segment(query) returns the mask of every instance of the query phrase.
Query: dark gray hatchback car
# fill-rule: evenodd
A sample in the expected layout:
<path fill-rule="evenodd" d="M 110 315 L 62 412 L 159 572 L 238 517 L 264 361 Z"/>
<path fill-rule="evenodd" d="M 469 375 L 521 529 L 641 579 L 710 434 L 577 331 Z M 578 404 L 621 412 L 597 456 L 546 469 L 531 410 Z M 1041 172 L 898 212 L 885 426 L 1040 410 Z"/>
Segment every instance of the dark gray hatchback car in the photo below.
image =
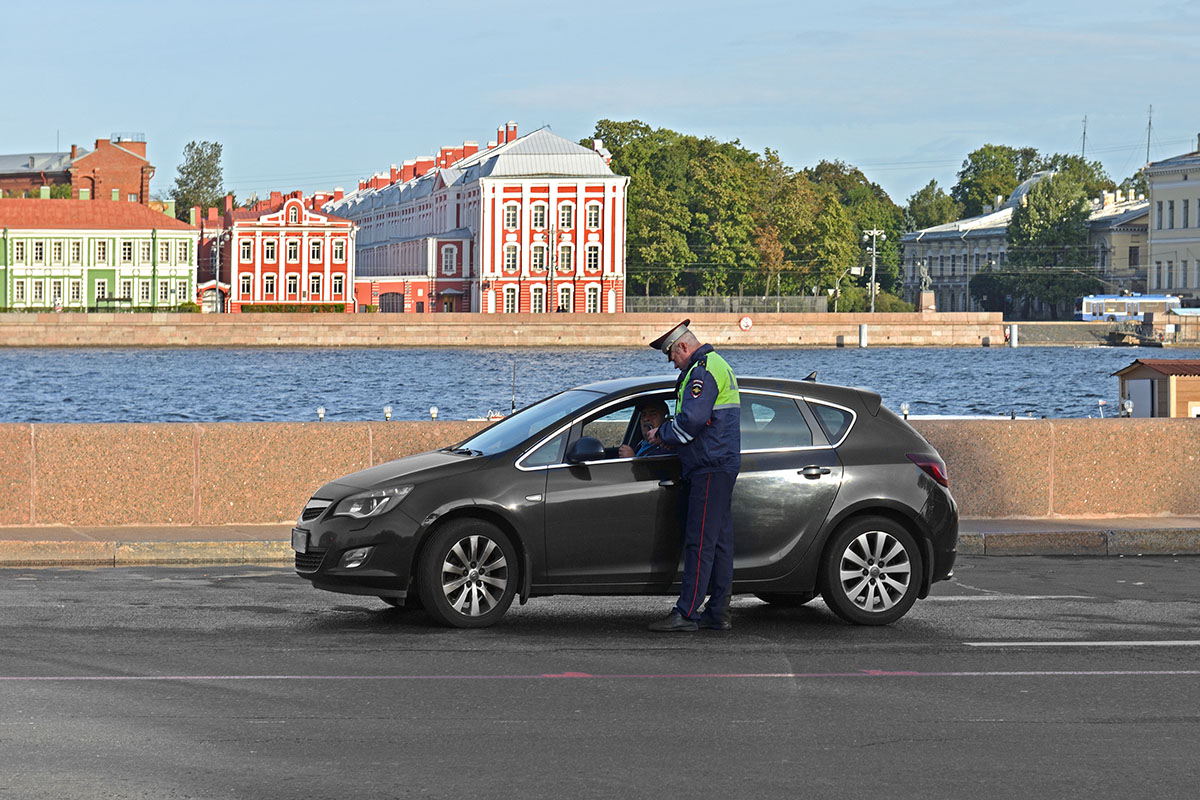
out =
<path fill-rule="evenodd" d="M 400 459 L 349 475 L 320 488 L 304 508 L 292 538 L 297 573 L 321 590 L 376 596 L 395 605 L 421 604 L 437 621 L 456 627 L 483 627 L 499 621 L 514 599 L 557 594 L 670 594 L 678 591 L 681 553 L 679 459 L 672 454 L 621 458 L 620 445 L 640 445 L 639 407 L 652 398 L 675 402 L 669 377 L 601 381 L 549 396 L 454 446 Z M 959 514 L 948 489 L 945 465 L 932 446 L 870 391 L 804 381 L 740 378 L 742 466 L 734 491 L 735 594 L 751 593 L 772 604 L 800 605 L 820 594 L 832 612 L 852 623 L 875 625 L 897 621 L 936 582 L 950 577 L 956 553 Z"/>

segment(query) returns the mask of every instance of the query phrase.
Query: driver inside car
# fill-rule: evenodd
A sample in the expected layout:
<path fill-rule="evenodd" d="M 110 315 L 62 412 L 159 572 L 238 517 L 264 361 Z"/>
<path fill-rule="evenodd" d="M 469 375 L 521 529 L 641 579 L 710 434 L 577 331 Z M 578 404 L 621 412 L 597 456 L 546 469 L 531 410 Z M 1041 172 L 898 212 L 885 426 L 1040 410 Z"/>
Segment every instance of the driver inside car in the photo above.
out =
<path fill-rule="evenodd" d="M 618 457 L 626 458 L 665 455 L 671 451 L 668 446 L 652 444 L 648 438 L 648 433 L 664 424 L 669 418 L 667 403 L 660 398 L 651 398 L 640 403 L 637 408 L 640 414 L 639 424 L 642 440 L 636 449 L 630 445 L 626 444 L 621 445 L 618 450 Z"/>

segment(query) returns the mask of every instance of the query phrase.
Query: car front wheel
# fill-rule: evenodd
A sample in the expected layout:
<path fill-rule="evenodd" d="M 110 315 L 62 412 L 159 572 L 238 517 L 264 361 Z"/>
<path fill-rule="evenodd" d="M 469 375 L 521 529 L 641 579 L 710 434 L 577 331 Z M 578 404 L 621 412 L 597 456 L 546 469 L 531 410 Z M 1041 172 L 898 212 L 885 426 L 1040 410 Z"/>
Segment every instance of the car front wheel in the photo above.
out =
<path fill-rule="evenodd" d="M 435 532 L 423 552 L 419 567 L 418 581 L 421 600 L 426 610 L 434 619 L 448 626 L 464 628 L 488 627 L 499 620 L 510 606 L 516 592 L 518 573 L 515 549 L 505 533 L 489 523 L 472 519 L 451 520 Z"/>
<path fill-rule="evenodd" d="M 919 549 L 913 537 L 897 523 L 882 517 L 865 517 L 848 523 L 839 530 L 830 544 L 822 570 L 822 596 L 829 607 L 840 617 L 849 622 L 865 625 L 882 625 L 891 623 L 903 616 L 915 602 L 922 581 L 923 567 Z"/>

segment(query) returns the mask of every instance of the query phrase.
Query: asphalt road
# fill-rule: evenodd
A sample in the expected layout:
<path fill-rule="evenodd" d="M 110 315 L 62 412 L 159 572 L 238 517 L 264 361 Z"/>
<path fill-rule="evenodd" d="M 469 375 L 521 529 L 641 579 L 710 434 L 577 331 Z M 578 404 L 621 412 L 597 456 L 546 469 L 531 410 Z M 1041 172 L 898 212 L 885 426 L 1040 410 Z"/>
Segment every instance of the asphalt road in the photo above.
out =
<path fill-rule="evenodd" d="M 436 628 L 422 612 L 391 609 L 378 600 L 319 593 L 284 568 L 0 570 L 0 798 L 65 798 L 718 797 L 907 798 L 1194 797 L 1200 739 L 1200 559 L 1186 558 L 963 558 L 950 582 L 892 627 L 858 628 L 839 623 L 820 602 L 789 611 L 738 597 L 732 633 L 650 634 L 644 626 L 670 607 L 663 598 L 541 598 L 513 609 L 500 625 L 480 632 Z"/>

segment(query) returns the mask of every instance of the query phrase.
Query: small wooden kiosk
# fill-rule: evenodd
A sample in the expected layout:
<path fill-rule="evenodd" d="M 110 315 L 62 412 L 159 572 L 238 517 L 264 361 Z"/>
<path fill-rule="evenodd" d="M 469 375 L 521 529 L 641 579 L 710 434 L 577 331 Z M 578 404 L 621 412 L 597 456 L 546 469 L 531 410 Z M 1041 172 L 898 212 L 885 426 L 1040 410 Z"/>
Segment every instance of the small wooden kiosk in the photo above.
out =
<path fill-rule="evenodd" d="M 1119 379 L 1119 395 L 1122 402 L 1130 399 L 1133 403 L 1131 417 L 1145 417 L 1200 418 L 1200 359 L 1138 359 L 1128 366 L 1114 373 Z"/>

